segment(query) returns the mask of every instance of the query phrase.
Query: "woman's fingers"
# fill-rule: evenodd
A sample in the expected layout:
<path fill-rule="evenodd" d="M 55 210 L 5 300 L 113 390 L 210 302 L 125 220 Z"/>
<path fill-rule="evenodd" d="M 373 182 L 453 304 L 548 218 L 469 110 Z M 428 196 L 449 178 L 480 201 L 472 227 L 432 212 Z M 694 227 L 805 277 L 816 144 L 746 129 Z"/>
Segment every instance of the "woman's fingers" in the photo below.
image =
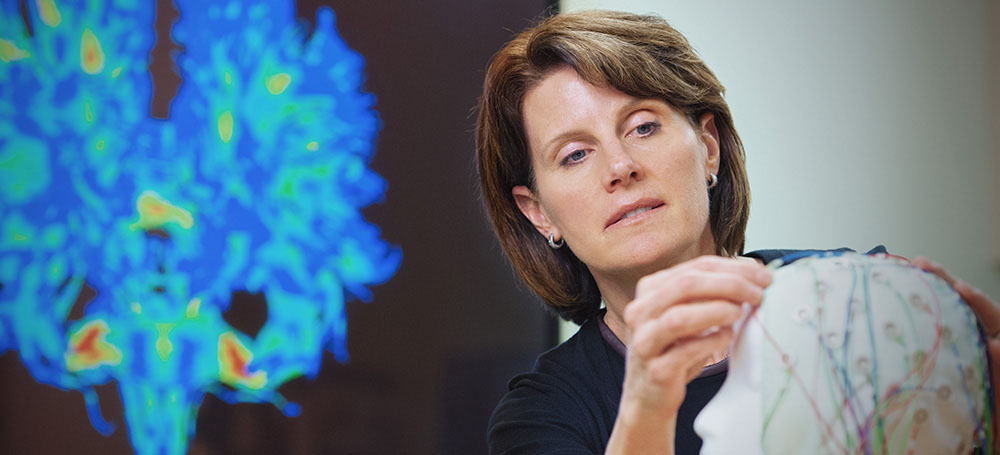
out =
<path fill-rule="evenodd" d="M 678 379 L 683 380 L 682 384 L 686 384 L 700 373 L 708 358 L 714 353 L 726 348 L 732 339 L 733 333 L 731 327 L 721 327 L 717 331 L 701 336 L 685 339 L 677 343 L 665 354 L 647 361 L 647 369 L 653 381 L 663 384 Z M 677 374 L 683 371 L 683 377 Z"/>
<path fill-rule="evenodd" d="M 994 337 L 1000 334 L 1000 307 L 985 293 L 952 275 L 940 265 L 924 257 L 918 257 L 910 261 L 917 266 L 942 278 L 957 292 L 973 311 L 979 320 L 987 334 Z"/>
<path fill-rule="evenodd" d="M 986 294 L 963 281 L 959 281 L 953 287 L 972 309 L 982 324 L 988 335 L 995 338 L 1000 332 L 1000 309 Z"/>
<path fill-rule="evenodd" d="M 624 308 L 628 354 L 622 403 L 632 403 L 638 407 L 675 413 L 683 398 L 686 384 L 698 374 L 709 358 L 724 350 L 732 338 L 732 325 L 742 314 L 742 302 L 759 304 L 764 289 L 771 281 L 771 272 L 754 260 L 704 256 L 655 273 L 641 279 L 637 285 L 634 299 Z"/>
<path fill-rule="evenodd" d="M 679 340 L 704 334 L 708 330 L 719 327 L 729 327 L 742 316 L 742 308 L 727 301 L 709 301 L 674 305 L 664 312 L 658 317 L 643 324 L 635 329 L 632 334 L 630 347 L 638 356 L 647 357 L 657 356 Z"/>
<path fill-rule="evenodd" d="M 769 284 L 771 280 L 771 271 L 753 259 L 747 258 L 728 258 L 711 255 L 705 255 L 650 275 L 641 280 L 638 287 L 641 288 L 645 278 L 650 278 L 660 275 L 670 275 L 673 271 L 682 270 L 697 270 L 709 272 L 731 273 L 744 276 L 762 286 Z"/>
<path fill-rule="evenodd" d="M 770 271 L 755 262 L 712 257 L 697 259 L 688 263 L 650 275 L 641 279 L 636 289 L 636 299 L 626 307 L 623 315 L 626 323 L 633 328 L 645 320 L 657 317 L 672 305 L 709 300 L 723 300 L 738 304 L 745 302 L 757 305 L 763 296 L 763 288 L 770 283 Z"/>

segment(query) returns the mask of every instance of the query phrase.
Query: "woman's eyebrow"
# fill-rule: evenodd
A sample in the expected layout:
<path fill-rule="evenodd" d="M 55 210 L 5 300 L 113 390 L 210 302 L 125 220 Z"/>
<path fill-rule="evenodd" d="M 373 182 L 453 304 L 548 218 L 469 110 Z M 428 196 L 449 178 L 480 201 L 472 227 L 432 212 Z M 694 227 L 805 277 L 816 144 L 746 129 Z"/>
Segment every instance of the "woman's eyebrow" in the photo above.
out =
<path fill-rule="evenodd" d="M 637 98 L 622 105 L 619 109 L 619 115 L 622 117 L 626 116 L 636 110 L 640 106 L 647 102 L 652 100 L 641 98 Z"/>
<path fill-rule="evenodd" d="M 651 110 L 646 108 L 645 104 L 652 101 L 651 99 L 637 98 L 624 104 L 618 109 L 618 116 L 619 130 L 624 128 L 623 122 L 638 110 Z M 619 131 L 620 135 L 623 131 Z"/>
<path fill-rule="evenodd" d="M 568 130 L 561 133 L 552 138 L 542 146 L 542 150 L 546 157 L 550 157 L 556 153 L 559 148 L 558 146 L 565 142 L 577 137 L 587 136 L 588 134 L 585 130 L 579 129 L 571 129 L 573 130 Z"/>

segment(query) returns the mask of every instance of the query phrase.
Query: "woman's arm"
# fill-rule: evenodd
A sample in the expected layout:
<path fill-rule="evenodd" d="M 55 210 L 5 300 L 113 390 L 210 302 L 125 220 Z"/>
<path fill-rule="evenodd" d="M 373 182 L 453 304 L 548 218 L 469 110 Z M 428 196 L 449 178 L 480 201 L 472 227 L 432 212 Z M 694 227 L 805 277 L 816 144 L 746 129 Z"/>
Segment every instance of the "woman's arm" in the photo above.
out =
<path fill-rule="evenodd" d="M 771 281 L 770 271 L 753 260 L 704 256 L 644 277 L 637 285 L 635 299 L 626 306 L 623 313 L 628 351 L 621 403 L 605 454 L 672 454 L 674 450 L 677 414 L 684 397 L 687 383 L 696 377 L 712 355 L 726 349 L 733 336 L 731 326 L 742 314 L 742 302 L 759 305 L 765 288 Z"/>

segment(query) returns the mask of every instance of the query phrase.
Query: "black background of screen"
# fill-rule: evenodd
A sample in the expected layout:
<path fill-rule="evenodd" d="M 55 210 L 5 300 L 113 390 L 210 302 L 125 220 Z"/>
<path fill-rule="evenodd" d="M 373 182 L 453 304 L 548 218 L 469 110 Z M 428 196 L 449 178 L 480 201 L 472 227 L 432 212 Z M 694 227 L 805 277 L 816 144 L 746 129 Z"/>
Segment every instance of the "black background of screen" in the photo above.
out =
<path fill-rule="evenodd" d="M 373 302 L 347 304 L 349 364 L 339 364 L 327 353 L 317 380 L 296 379 L 280 390 L 304 409 L 298 418 L 286 418 L 274 406 L 253 404 L 228 405 L 208 394 L 199 411 L 197 433 L 189 449 L 191 454 L 484 454 L 487 417 L 513 374 L 530 368 L 536 354 L 554 343 L 554 321 L 515 277 L 488 226 L 478 198 L 474 162 L 474 107 L 488 60 L 517 31 L 528 26 L 554 2 L 542 0 L 506 0 L 472 1 L 446 0 L 398 1 L 300 0 L 299 15 L 308 23 L 321 3 L 334 9 L 339 35 L 366 59 L 367 91 L 374 94 L 383 124 L 371 167 L 389 182 L 385 202 L 365 209 L 366 218 L 382 228 L 383 238 L 403 248 L 403 262 L 395 277 L 374 288 Z M 114 383 L 97 388 L 104 416 L 119 427 L 109 438 L 102 437 L 90 426 L 81 394 L 36 384 L 13 351 L 0 357 L 0 453 L 132 454 L 124 427 L 122 406 Z M 165 32 L 178 16 L 170 0 L 159 0 L 156 26 L 161 38 L 150 54 L 155 90 L 150 112 L 159 117 L 169 116 L 169 103 L 181 79 L 172 72 L 170 55 L 182 51 Z M 261 299 L 236 295 L 228 319 L 238 327 L 260 318 Z"/>

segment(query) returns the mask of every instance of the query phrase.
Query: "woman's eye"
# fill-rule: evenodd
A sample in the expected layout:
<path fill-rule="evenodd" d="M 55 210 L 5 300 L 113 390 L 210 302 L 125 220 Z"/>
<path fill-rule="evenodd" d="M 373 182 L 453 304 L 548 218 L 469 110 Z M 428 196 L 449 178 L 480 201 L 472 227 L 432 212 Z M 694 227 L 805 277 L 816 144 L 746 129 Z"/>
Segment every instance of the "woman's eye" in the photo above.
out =
<path fill-rule="evenodd" d="M 570 164 L 581 161 L 582 159 L 586 157 L 587 152 L 583 149 L 579 149 L 572 152 L 566 156 L 563 160 L 562 164 Z"/>
<path fill-rule="evenodd" d="M 636 127 L 635 132 L 641 136 L 647 136 L 651 134 L 656 130 L 659 125 L 654 122 L 648 122 L 640 125 Z"/>

